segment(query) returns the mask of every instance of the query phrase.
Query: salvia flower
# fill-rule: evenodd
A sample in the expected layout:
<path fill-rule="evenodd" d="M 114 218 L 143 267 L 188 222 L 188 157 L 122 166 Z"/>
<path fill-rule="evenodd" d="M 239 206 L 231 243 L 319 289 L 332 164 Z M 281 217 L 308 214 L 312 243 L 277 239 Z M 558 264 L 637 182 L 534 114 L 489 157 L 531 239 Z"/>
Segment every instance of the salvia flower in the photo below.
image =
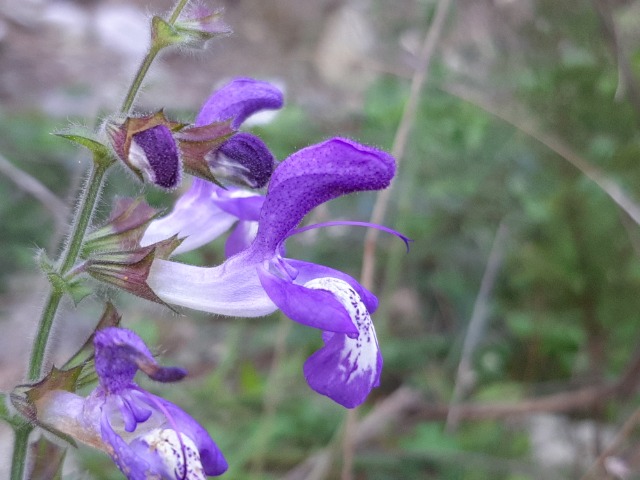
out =
<path fill-rule="evenodd" d="M 250 116 L 260 111 L 278 109 L 283 106 L 283 97 L 281 91 L 270 83 L 249 78 L 236 78 L 212 94 L 203 106 L 195 122 L 195 127 L 189 128 L 177 133 L 176 137 L 183 153 L 185 169 L 190 173 L 207 179 L 222 178 L 252 188 L 261 188 L 268 182 L 274 167 L 274 160 L 273 156 L 262 140 L 252 134 L 244 132 L 235 134 L 225 141 L 215 145 L 203 145 L 199 137 L 201 131 L 211 125 L 229 124 L 232 131 L 237 131 L 241 124 Z"/>
<path fill-rule="evenodd" d="M 185 169 L 193 172 L 206 170 L 218 175 L 225 171 L 226 178 L 244 179 L 244 184 L 258 189 L 266 184 L 274 168 L 273 156 L 261 140 L 253 134 L 243 132 L 238 133 L 225 142 L 217 149 L 210 149 L 204 156 L 201 152 L 191 155 L 195 145 L 185 147 L 184 142 L 192 140 L 200 125 L 209 125 L 224 121 L 230 122 L 231 128 L 236 129 L 250 116 L 260 111 L 280 108 L 283 103 L 282 93 L 270 83 L 247 78 L 238 78 L 216 91 L 205 103 L 196 119 L 196 127 L 183 130 L 176 135 L 184 153 Z M 246 248 L 253 239 L 264 197 L 249 191 L 230 187 L 223 189 L 213 184 L 195 178 L 189 190 L 179 198 L 172 212 L 164 218 L 152 221 L 140 243 L 145 246 L 176 235 L 186 240 L 175 250 L 176 254 L 191 250 L 208 243 L 229 229 L 234 223 L 239 222 L 227 242 L 226 252 L 228 257 Z M 202 158 L 206 158 L 206 167 L 202 163 Z"/>
<path fill-rule="evenodd" d="M 188 173 L 216 183 L 226 181 L 254 188 L 261 188 L 267 183 L 274 168 L 274 157 L 266 146 L 257 136 L 237 131 L 240 125 L 247 117 L 260 110 L 281 108 L 283 101 L 281 92 L 271 84 L 247 78 L 234 80 L 217 91 L 209 98 L 195 124 L 191 126 L 169 121 L 161 111 L 152 115 L 109 120 L 106 124 L 106 130 L 110 143 L 118 158 L 143 182 L 150 183 L 165 189 L 173 189 L 180 183 L 183 169 Z"/>
<path fill-rule="evenodd" d="M 222 454 L 205 429 L 179 407 L 142 389 L 134 381 L 135 372 L 141 370 L 152 379 L 161 382 L 172 382 L 182 379 L 187 371 L 177 367 L 161 367 L 155 360 L 142 340 L 132 331 L 114 327 L 109 327 L 96 332 L 94 339 L 95 355 L 95 368 L 100 383 L 86 399 L 69 392 L 57 391 L 42 405 L 38 405 L 38 413 L 42 421 L 71 436 L 107 452 L 127 478 L 133 480 L 159 479 L 168 480 L 204 479 L 208 476 L 219 475 L 226 472 L 228 465 Z"/>
<path fill-rule="evenodd" d="M 211 268 L 186 265 L 170 261 L 158 260 L 153 263 L 148 280 L 149 285 L 159 297 L 168 303 L 219 314 L 254 317 L 268 314 L 279 308 L 294 321 L 322 330 L 325 346 L 308 359 L 304 367 L 306 379 L 312 388 L 348 408 L 355 407 L 364 401 L 372 388 L 378 385 L 382 366 L 382 360 L 370 315 L 377 307 L 377 299 L 353 278 L 339 271 L 323 266 L 284 257 L 284 243 L 304 216 L 317 206 L 336 197 L 353 192 L 387 188 L 395 172 L 395 160 L 385 152 L 342 138 L 335 138 L 296 152 L 278 166 L 272 176 L 259 216 L 257 234 L 251 245 L 219 266 Z"/>

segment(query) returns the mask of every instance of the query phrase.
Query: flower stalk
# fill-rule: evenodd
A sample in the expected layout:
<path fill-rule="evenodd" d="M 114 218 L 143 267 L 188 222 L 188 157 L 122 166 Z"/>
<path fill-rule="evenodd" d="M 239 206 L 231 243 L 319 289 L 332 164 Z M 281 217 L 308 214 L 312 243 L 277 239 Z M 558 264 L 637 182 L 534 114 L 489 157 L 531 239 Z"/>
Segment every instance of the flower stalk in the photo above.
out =
<path fill-rule="evenodd" d="M 58 272 L 62 277 L 73 267 L 78 257 L 83 241 L 85 233 L 91 219 L 102 185 L 105 174 L 112 162 L 104 162 L 93 165 L 82 194 L 71 235 L 62 258 Z M 33 345 L 29 364 L 28 379 L 34 381 L 39 379 L 49 336 L 57 310 L 64 293 L 61 289 L 52 287 L 44 307 L 42 315 Z"/>
<path fill-rule="evenodd" d="M 106 173 L 115 160 L 114 158 L 94 155 L 94 160 L 86 183 L 82 191 L 80 200 L 71 229 L 70 235 L 56 273 L 62 277 L 72 269 L 79 256 L 87 229 L 90 224 Z M 38 380 L 42 373 L 42 368 L 49 338 L 56 314 L 65 292 L 62 288 L 52 286 L 44 305 L 30 356 L 28 371 L 28 380 L 33 381 Z M 12 457 L 11 480 L 23 480 L 27 457 L 29 436 L 34 427 L 26 423 L 22 426 L 14 429 L 14 447 Z M 164 46 L 153 37 L 151 47 L 142 62 L 131 84 L 120 111 L 126 114 L 131 108 L 136 96 L 149 69 L 155 58 Z M 189 0 L 179 0 L 170 17 L 168 24 L 173 25 Z"/>
<path fill-rule="evenodd" d="M 151 65 L 158 54 L 164 47 L 168 46 L 161 37 L 152 34 L 151 45 L 148 52 L 144 58 L 131 84 L 121 108 L 121 113 L 128 113 L 132 106 L 136 96 Z M 174 24 L 187 4 L 189 0 L 179 0 L 167 22 L 170 27 Z"/>

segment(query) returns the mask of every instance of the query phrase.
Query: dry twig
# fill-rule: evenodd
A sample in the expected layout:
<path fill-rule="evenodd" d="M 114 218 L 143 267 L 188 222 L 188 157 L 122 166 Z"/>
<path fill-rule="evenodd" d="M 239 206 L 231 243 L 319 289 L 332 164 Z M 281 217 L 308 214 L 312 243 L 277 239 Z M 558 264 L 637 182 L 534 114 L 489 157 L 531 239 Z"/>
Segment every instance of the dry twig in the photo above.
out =
<path fill-rule="evenodd" d="M 67 220 L 68 210 L 67 205 L 37 179 L 14 165 L 2 155 L 0 153 L 0 173 L 9 179 L 19 188 L 35 198 L 46 208 L 50 211 L 57 225 L 61 225 L 65 224 Z"/>

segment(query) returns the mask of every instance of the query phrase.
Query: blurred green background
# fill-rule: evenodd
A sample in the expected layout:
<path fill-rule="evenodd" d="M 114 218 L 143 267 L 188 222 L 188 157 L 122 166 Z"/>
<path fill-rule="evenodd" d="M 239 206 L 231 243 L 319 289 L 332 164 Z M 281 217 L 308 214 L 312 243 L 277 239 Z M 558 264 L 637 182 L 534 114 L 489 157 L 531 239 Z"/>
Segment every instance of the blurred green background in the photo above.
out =
<path fill-rule="evenodd" d="M 374 318 L 385 362 L 381 385 L 357 413 L 360 423 L 381 427 L 371 434 L 350 426 L 344 410 L 309 390 L 301 373 L 304 360 L 321 345 L 320 334 L 276 315 L 260 319 L 229 319 L 185 311 L 180 317 L 123 294 L 115 299 L 126 323 L 167 354 L 164 362 L 178 362 L 191 370 L 191 379 L 169 389 L 142 383 L 182 406 L 207 427 L 231 463 L 227 479 L 340 478 L 344 432 L 358 432 L 353 469 L 355 479 L 528 479 L 581 478 L 638 406 L 635 366 L 640 328 L 640 230 L 633 218 L 611 199 L 612 191 L 640 201 L 640 1 L 466 1 L 454 2 L 439 40 L 392 193 L 385 224 L 414 239 L 409 252 L 392 236 L 379 237 L 374 292 L 382 302 Z M 173 116 L 188 120 L 217 81 L 239 74 L 275 79 L 287 87 L 288 106 L 271 121 L 253 127 L 281 160 L 298 148 L 337 134 L 390 150 L 408 95 L 418 47 L 432 19 L 437 2 L 427 0 L 298 2 L 227 1 L 225 5 L 236 34 L 193 59 L 170 55 L 157 70 L 140 101 L 148 109 L 165 105 Z M 117 103 L 119 94 L 99 96 L 100 80 L 60 76 L 21 91 L 0 73 L 0 154 L 65 200 L 71 195 L 87 158 L 48 133 L 64 127 L 66 119 L 91 125 Z M 29 286 L 36 275 L 33 259 L 36 246 L 54 251 L 61 237 L 48 209 L 4 175 L 0 175 L 0 326 L 5 329 L 0 343 L 31 335 L 32 325 L 11 321 L 23 303 L 36 304 L 41 295 Z M 362 263 L 364 230 L 322 229 L 289 240 L 288 255 L 338 268 L 358 277 Z M 639 433 L 632 427 L 610 453 L 609 478 L 640 478 Z M 316 219 L 368 220 L 376 196 L 362 194 L 333 202 L 311 214 Z M 107 457 L 83 448 L 67 468 L 69 478 L 121 479 Z M 63 353 L 75 321 L 85 333 L 99 316 L 99 302 L 89 301 L 56 331 Z M 597 402 L 555 397 L 548 405 L 528 400 L 617 382 L 627 372 L 623 389 L 596 391 Z M 522 406 L 509 414 L 463 413 L 457 422 L 444 408 L 451 403 Z M 0 39 L 0 66 L 12 59 L 12 42 L 28 38 L 5 6 L 6 35 Z M 140 192 L 140 188 L 122 170 L 112 174 L 103 198 Z M 222 239 L 182 260 L 213 265 L 223 261 Z M 92 68 L 77 56 L 78 40 L 57 56 L 81 71 Z M 147 197 L 154 206 L 169 206 L 176 196 L 149 190 Z M 86 13 L 123 2 L 68 2 Z M 21 374 L 15 357 L 0 359 L 13 376 Z M 19 62 L 10 66 L 14 75 L 30 76 Z M 39 67 L 40 48 L 23 65 Z M 185 79 L 183 67 L 197 78 Z M 109 214 L 105 203 L 98 215 Z"/>

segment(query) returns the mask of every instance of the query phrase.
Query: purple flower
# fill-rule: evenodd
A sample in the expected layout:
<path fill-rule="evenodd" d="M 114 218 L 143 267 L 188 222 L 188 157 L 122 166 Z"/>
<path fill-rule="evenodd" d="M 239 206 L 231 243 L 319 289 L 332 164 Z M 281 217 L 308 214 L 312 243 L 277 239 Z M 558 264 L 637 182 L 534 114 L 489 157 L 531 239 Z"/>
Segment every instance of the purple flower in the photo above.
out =
<path fill-rule="evenodd" d="M 202 126 L 218 122 L 230 121 L 230 127 L 236 131 L 247 118 L 260 111 L 278 109 L 283 106 L 283 96 L 279 89 L 267 82 L 246 78 L 236 78 L 212 94 L 205 103 L 196 119 L 195 126 Z M 274 168 L 274 158 L 269 150 L 259 137 L 252 134 L 243 132 L 233 136 L 216 149 L 209 152 L 205 157 L 208 168 L 212 174 L 254 188 L 262 188 L 268 181 Z"/>
<path fill-rule="evenodd" d="M 183 253 L 197 248 L 210 242 L 224 233 L 237 222 L 236 227 L 226 242 L 226 253 L 228 257 L 247 248 L 255 236 L 259 214 L 264 200 L 263 196 L 247 190 L 232 188 L 224 189 L 203 180 L 195 178 L 190 188 L 177 200 L 171 213 L 150 223 L 141 240 L 141 245 L 146 246 L 171 237 L 177 234 L 183 241 L 173 254 Z"/>
<path fill-rule="evenodd" d="M 208 243 L 226 231 L 239 219 L 237 227 L 227 242 L 227 255 L 230 256 L 246 248 L 254 236 L 263 197 L 251 192 L 231 187 L 225 190 L 211 183 L 195 178 L 190 188 L 177 202 L 172 212 L 164 218 L 151 222 L 140 244 L 145 246 L 178 234 L 180 238 L 186 238 L 182 245 L 176 249 L 175 254 L 191 250 Z M 196 125 L 205 125 L 221 121 L 231 121 L 231 127 L 237 129 L 246 118 L 261 110 L 281 108 L 283 102 L 282 93 L 269 83 L 246 78 L 238 78 L 216 91 L 204 104 L 196 120 Z M 223 173 L 226 178 L 244 178 L 246 183 L 254 187 L 263 187 L 270 177 L 273 167 L 273 157 L 262 141 L 254 135 L 242 132 L 233 136 L 208 157 L 208 168 L 215 174 Z M 251 173 L 250 179 L 246 173 Z"/>
<path fill-rule="evenodd" d="M 254 317 L 268 314 L 279 308 L 294 321 L 322 330 L 325 346 L 308 359 L 303 368 L 310 387 L 350 409 L 363 402 L 372 388 L 378 385 L 382 361 L 370 315 L 377 307 L 377 298 L 348 275 L 327 267 L 284 257 L 284 243 L 304 216 L 317 206 L 329 200 L 353 192 L 387 188 L 395 172 L 395 160 L 385 152 L 342 138 L 335 138 L 299 151 L 280 164 L 272 176 L 259 216 L 257 234 L 250 246 L 216 267 L 207 268 L 160 260 L 154 262 L 148 280 L 149 285 L 160 298 L 169 303 L 219 314 Z"/>
<path fill-rule="evenodd" d="M 251 115 L 261 110 L 281 108 L 283 103 L 282 93 L 274 86 L 268 83 L 247 78 L 239 78 L 232 81 L 211 95 L 196 120 L 195 127 L 169 121 L 162 111 L 146 116 L 110 119 L 104 126 L 111 145 L 118 157 L 140 180 L 167 189 L 174 189 L 181 182 L 183 166 L 185 172 L 217 183 L 222 179 L 254 188 L 260 188 L 267 184 L 274 167 L 274 157 L 264 143 L 255 135 L 237 131 L 242 122 Z"/>
<path fill-rule="evenodd" d="M 205 429 L 179 407 L 140 388 L 133 380 L 137 371 L 141 370 L 151 378 L 161 382 L 172 382 L 182 379 L 187 371 L 177 367 L 163 367 L 158 364 L 140 338 L 133 331 L 112 327 L 96 331 L 94 339 L 95 353 L 95 367 L 99 382 L 95 390 L 85 399 L 69 392 L 57 391 L 43 407 L 39 407 L 39 415 L 46 424 L 109 453 L 120 470 L 131 480 L 145 480 L 151 478 L 168 480 L 203 479 L 211 475 L 221 475 L 229 468 L 222 454 Z"/>

